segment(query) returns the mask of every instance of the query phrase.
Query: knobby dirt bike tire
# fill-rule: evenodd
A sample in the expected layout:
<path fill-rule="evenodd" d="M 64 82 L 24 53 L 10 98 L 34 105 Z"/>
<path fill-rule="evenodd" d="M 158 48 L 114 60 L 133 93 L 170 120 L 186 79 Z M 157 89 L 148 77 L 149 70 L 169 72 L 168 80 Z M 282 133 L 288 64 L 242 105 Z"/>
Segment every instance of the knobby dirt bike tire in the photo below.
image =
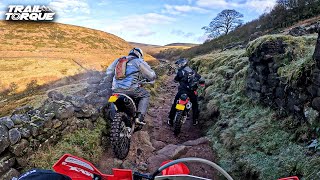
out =
<path fill-rule="evenodd" d="M 126 113 L 122 112 L 117 112 L 115 115 L 113 120 L 111 124 L 111 143 L 113 152 L 117 158 L 122 160 L 123 159 L 127 157 L 130 147 L 131 140 L 129 137 L 123 136 L 125 137 L 120 137 L 121 130 L 122 132 L 125 126 L 126 128 L 126 123 L 129 119 Z"/>
<path fill-rule="evenodd" d="M 173 126 L 174 128 L 174 134 L 177 135 L 181 132 L 182 121 L 183 115 L 182 116 L 183 111 L 177 111 L 175 117 Z"/>

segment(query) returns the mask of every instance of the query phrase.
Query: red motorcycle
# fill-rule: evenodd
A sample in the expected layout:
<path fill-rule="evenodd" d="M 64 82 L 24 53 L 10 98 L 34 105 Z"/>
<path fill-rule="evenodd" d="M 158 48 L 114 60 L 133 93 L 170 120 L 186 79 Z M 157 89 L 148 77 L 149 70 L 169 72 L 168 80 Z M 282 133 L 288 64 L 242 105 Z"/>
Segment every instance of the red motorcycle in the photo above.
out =
<path fill-rule="evenodd" d="M 170 160 L 163 162 L 159 168 L 155 172 L 151 174 L 143 174 L 138 172 L 134 172 L 129 169 L 112 169 L 113 174 L 103 174 L 95 167 L 89 162 L 85 160 L 75 156 L 68 154 L 64 154 L 53 166 L 54 172 L 49 170 L 35 169 L 28 171 L 23 174 L 18 178 L 12 178 L 18 180 L 33 180 L 35 179 L 40 180 L 49 179 L 72 180 L 140 180 L 144 179 L 151 180 L 209 180 L 209 179 L 201 177 L 190 175 L 190 171 L 184 162 L 188 162 L 203 163 L 212 167 L 224 175 L 225 178 L 229 180 L 234 180 L 229 174 L 216 164 L 210 161 L 204 159 L 198 158 L 185 158 L 174 160 L 175 161 Z M 300 180 L 295 176 L 293 177 L 278 179 L 279 180 Z"/>
<path fill-rule="evenodd" d="M 216 164 L 210 161 L 204 159 L 198 158 L 185 158 L 179 159 L 172 161 L 167 161 L 163 162 L 161 167 L 151 174 L 143 174 L 138 172 L 134 172 L 129 169 L 113 169 L 113 174 L 111 175 L 101 173 L 100 171 L 89 162 L 78 157 L 69 154 L 65 154 L 54 164 L 53 169 L 58 173 L 65 175 L 69 177 L 73 180 L 140 180 L 144 179 L 153 180 L 210 180 L 205 178 L 190 175 L 190 171 L 184 162 L 190 162 L 203 163 L 208 165 L 214 168 L 220 172 L 229 180 L 234 180 L 229 174 Z"/>
<path fill-rule="evenodd" d="M 113 169 L 113 174 L 110 175 L 101 173 L 100 171 L 89 162 L 78 157 L 69 154 L 65 154 L 54 164 L 53 169 L 58 173 L 65 175 L 69 177 L 73 180 L 140 180 L 144 179 L 151 180 L 209 180 L 209 179 L 201 177 L 190 175 L 190 171 L 184 163 L 185 162 L 203 163 L 208 165 L 212 167 L 221 173 L 225 178 L 229 180 L 233 180 L 233 178 L 224 170 L 216 164 L 210 161 L 204 159 L 191 157 L 189 158 L 184 158 L 171 161 L 171 160 L 163 162 L 157 170 L 151 174 L 143 174 L 138 172 L 134 172 L 129 169 Z M 300 180 L 295 176 L 293 177 L 283 178 L 277 180 Z"/>

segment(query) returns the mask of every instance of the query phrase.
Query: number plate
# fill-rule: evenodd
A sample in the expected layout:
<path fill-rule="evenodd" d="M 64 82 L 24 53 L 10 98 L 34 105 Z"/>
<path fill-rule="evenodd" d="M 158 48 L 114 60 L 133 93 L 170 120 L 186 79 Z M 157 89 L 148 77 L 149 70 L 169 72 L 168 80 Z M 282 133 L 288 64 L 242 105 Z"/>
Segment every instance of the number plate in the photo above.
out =
<path fill-rule="evenodd" d="M 108 102 L 113 103 L 117 101 L 118 97 L 113 95 L 112 97 L 111 95 L 109 99 Z"/>
<path fill-rule="evenodd" d="M 177 104 L 176 107 L 177 110 L 182 110 L 182 112 L 185 108 L 185 105 L 179 104 Z"/>

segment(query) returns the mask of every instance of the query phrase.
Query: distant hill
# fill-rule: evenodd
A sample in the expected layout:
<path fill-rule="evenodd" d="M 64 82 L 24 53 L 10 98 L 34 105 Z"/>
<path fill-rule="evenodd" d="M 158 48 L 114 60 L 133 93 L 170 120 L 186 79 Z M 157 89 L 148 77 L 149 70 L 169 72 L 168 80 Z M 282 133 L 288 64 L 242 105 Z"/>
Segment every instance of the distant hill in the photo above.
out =
<path fill-rule="evenodd" d="M 160 52 L 168 49 L 188 49 L 192 47 L 197 46 L 197 44 L 185 43 L 174 43 L 168 44 L 164 46 L 156 45 L 147 44 L 132 42 L 128 42 L 133 46 L 138 47 L 140 48 L 147 53 L 153 56 L 153 57 L 157 57 Z"/>
<path fill-rule="evenodd" d="M 142 47 L 163 47 L 159 45 L 155 45 L 140 43 L 134 42 L 130 42 L 128 43 L 132 45 L 132 46 L 141 48 Z"/>
<path fill-rule="evenodd" d="M 82 27 L 57 23 L 12 22 L 0 21 L 0 76 L 6 78 L 1 78 L 0 85 L 2 89 L 6 88 L 11 83 L 17 84 L 19 90 L 23 90 L 25 86 L 34 79 L 39 85 L 62 78 L 62 77 L 74 75 L 82 72 L 88 69 L 103 70 L 115 59 L 122 55 L 126 55 L 132 46 L 124 40 L 114 35 L 105 32 Z M 151 56 L 146 55 L 146 60 L 155 60 Z"/>
<path fill-rule="evenodd" d="M 179 46 L 192 47 L 199 45 L 200 44 L 186 43 L 170 43 L 172 44 L 168 44 L 164 46 Z"/>

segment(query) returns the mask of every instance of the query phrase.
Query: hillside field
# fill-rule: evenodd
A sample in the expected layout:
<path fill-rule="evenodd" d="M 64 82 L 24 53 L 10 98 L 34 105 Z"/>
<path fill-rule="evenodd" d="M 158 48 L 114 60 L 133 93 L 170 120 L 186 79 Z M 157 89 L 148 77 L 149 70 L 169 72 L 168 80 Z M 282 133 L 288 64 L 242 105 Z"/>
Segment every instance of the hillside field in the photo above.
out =
<path fill-rule="evenodd" d="M 56 23 L 46 23 L 20 22 L 22 23 L 0 21 L 0 72 L 1 80 L 0 85 L 2 90 L 7 89 L 10 83 L 14 83 L 18 85 L 18 91 L 24 90 L 27 84 L 34 80 L 40 85 L 59 79 L 63 77 L 70 76 L 81 73 L 87 70 L 104 70 L 112 61 L 120 56 L 127 55 L 132 46 L 122 39 L 114 35 L 104 32 L 96 30 L 75 26 Z M 150 61 L 155 60 L 152 56 L 146 55 L 145 60 Z"/>

